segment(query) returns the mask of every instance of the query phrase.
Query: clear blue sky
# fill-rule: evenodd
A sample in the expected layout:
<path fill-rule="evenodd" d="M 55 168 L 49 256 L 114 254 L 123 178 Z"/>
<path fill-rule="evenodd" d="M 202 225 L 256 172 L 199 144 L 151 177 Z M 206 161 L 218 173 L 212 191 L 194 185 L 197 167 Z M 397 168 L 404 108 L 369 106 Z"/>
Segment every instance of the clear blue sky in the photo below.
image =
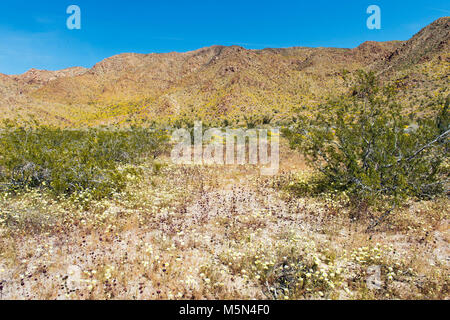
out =
<path fill-rule="evenodd" d="M 169 0 L 52 0 L 1 0 L 0 5 L 0 73 L 19 74 L 31 68 L 54 70 L 74 66 L 90 67 L 106 57 L 125 52 L 149 53 L 154 52 L 186 51 L 216 44 L 227 45 L 239 45 L 251 49 L 270 47 L 313 46 L 354 47 L 367 40 L 405 40 L 439 17 L 450 16 L 450 1 L 446 0 L 365 0 L 348 0 L 332 1 L 318 0 L 302 1 L 278 0 L 274 1 L 260 0 L 185 1 Z M 366 26 L 366 8 L 373 3 L 381 7 L 382 13 L 382 30 L 369 30 Z M 82 12 L 82 30 L 68 30 L 66 26 L 66 8 L 72 4 L 78 5 Z"/>

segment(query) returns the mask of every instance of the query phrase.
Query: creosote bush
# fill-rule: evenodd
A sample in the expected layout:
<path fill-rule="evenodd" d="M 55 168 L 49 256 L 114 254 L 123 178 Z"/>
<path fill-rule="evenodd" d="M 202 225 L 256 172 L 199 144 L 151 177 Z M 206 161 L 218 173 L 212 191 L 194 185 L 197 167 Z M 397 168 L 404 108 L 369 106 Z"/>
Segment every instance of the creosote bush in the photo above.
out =
<path fill-rule="evenodd" d="M 6 123 L 0 133 L 0 178 L 2 190 L 15 191 L 26 189 L 39 188 L 47 189 L 56 195 L 70 195 L 77 192 L 90 192 L 93 198 L 102 198 L 120 190 L 125 186 L 127 175 L 134 175 L 138 174 L 137 170 L 126 164 L 137 164 L 141 159 L 148 158 L 153 159 L 164 149 L 167 136 L 163 131 L 135 127 L 128 129 L 109 129 L 105 128 L 80 130 L 65 130 L 44 126 L 18 126 Z"/>
<path fill-rule="evenodd" d="M 444 191 L 447 174 L 444 164 L 446 158 L 449 132 L 448 100 L 443 105 L 439 105 L 435 117 L 422 118 L 408 112 L 396 99 L 396 88 L 389 86 L 381 87 L 373 73 L 366 73 L 361 71 L 356 74 L 350 93 L 332 99 L 315 114 L 307 114 L 303 110 L 299 110 L 293 126 L 285 131 L 292 147 L 301 149 L 309 161 L 323 176 L 323 189 L 344 191 L 359 203 L 373 204 L 378 200 L 383 199 L 382 203 L 391 207 L 399 204 L 408 197 L 431 197 Z"/>

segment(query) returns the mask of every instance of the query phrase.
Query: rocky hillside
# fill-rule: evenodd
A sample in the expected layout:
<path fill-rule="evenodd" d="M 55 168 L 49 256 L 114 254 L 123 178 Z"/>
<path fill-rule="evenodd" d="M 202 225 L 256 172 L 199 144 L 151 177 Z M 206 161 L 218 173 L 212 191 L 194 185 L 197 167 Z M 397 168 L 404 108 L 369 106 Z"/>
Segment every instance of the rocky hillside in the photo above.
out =
<path fill-rule="evenodd" d="M 446 17 L 437 20 L 412 37 L 409 41 L 404 42 L 396 48 L 388 55 L 382 58 L 375 66 L 381 72 L 385 73 L 394 70 L 399 70 L 414 66 L 414 65 L 430 61 L 434 59 L 450 61 L 450 18 Z"/>
<path fill-rule="evenodd" d="M 373 69 L 387 79 L 405 83 L 405 96 L 410 97 L 413 92 L 420 92 L 419 99 L 427 92 L 448 87 L 449 65 L 450 18 L 446 17 L 438 20 L 422 30 L 408 41 L 376 42 L 366 42 L 354 49 L 320 48 L 306 48 L 298 47 L 282 49 L 249 50 L 236 46 L 215 46 L 184 53 L 148 54 L 125 53 L 103 60 L 90 69 L 74 68 L 58 71 L 31 70 L 22 75 L 14 76 L 0 75 L 0 109 L 3 117 L 11 117 L 31 115 L 41 121 L 65 125 L 90 125 L 141 120 L 151 120 L 168 122 L 187 121 L 198 118 L 217 123 L 232 121 L 262 121 L 279 120 L 288 117 L 293 108 L 303 105 L 316 105 L 331 93 L 338 93 L 344 89 L 342 77 L 342 70 Z"/>

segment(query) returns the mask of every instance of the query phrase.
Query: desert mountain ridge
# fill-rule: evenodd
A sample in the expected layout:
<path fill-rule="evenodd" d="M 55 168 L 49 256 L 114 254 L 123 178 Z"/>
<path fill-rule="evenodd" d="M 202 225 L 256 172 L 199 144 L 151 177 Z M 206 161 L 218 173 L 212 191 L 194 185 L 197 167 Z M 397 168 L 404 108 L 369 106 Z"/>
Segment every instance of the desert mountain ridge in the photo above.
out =
<path fill-rule="evenodd" d="M 3 118 L 32 117 L 40 121 L 62 125 L 93 125 L 140 120 L 155 120 L 168 122 L 197 118 L 213 121 L 221 121 L 263 116 L 270 120 L 286 117 L 294 108 L 303 105 L 316 105 L 332 94 L 342 92 L 345 88 L 342 76 L 342 70 L 354 71 L 358 69 L 372 70 L 389 81 L 401 81 L 408 93 L 415 92 L 419 99 L 426 93 L 438 90 L 448 90 L 450 67 L 450 17 L 442 17 L 423 29 L 407 41 L 374 42 L 368 41 L 353 49 L 296 47 L 276 49 L 249 50 L 239 46 L 214 46 L 183 53 L 144 54 L 126 53 L 107 58 L 90 68 L 75 67 L 57 71 L 49 71 L 32 69 L 21 75 L 5 75 L 0 73 L 0 107 Z"/>

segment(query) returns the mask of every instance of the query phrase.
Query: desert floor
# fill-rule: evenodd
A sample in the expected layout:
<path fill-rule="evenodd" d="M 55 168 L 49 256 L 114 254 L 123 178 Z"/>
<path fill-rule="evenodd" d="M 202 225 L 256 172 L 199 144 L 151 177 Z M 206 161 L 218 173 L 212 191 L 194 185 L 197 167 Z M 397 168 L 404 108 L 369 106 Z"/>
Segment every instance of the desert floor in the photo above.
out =
<path fill-rule="evenodd" d="M 107 200 L 93 201 L 82 195 L 74 201 L 56 199 L 36 191 L 15 195 L 3 194 L 0 200 L 0 299 L 419 299 L 445 299 L 450 297 L 449 203 L 447 198 L 411 203 L 396 211 L 371 232 L 366 230 L 372 217 L 368 214 L 355 214 L 333 196 L 294 197 L 281 187 L 301 181 L 311 173 L 300 157 L 286 148 L 282 148 L 280 173 L 273 177 L 263 177 L 256 166 L 184 166 L 171 164 L 167 157 L 159 159 L 160 166 L 143 166 L 144 176 L 130 184 L 126 191 Z"/>

